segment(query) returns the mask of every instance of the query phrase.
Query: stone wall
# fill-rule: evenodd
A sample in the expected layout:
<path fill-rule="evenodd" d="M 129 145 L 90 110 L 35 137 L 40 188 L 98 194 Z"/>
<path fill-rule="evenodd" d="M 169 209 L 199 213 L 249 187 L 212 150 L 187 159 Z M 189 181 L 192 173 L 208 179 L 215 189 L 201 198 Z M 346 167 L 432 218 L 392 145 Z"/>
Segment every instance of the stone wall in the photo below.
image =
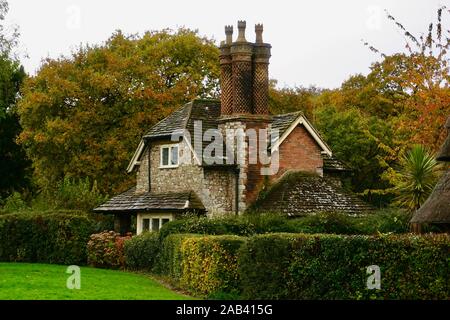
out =
<path fill-rule="evenodd" d="M 175 168 L 160 168 L 160 149 L 161 145 L 170 143 L 170 141 L 153 142 L 151 146 L 150 157 L 151 169 L 150 171 L 152 192 L 174 192 L 191 190 L 195 192 L 202 202 L 207 211 L 208 215 L 222 215 L 228 213 L 233 212 L 234 192 L 234 173 L 224 170 L 214 169 L 210 169 L 205 172 L 204 168 L 198 165 L 194 157 L 188 144 L 184 141 L 179 144 L 180 156 L 180 165 Z"/>
<path fill-rule="evenodd" d="M 150 191 L 149 171 L 149 151 L 148 147 L 146 147 L 143 152 L 140 159 L 140 164 L 137 171 L 136 176 L 136 193 L 141 193 Z"/>

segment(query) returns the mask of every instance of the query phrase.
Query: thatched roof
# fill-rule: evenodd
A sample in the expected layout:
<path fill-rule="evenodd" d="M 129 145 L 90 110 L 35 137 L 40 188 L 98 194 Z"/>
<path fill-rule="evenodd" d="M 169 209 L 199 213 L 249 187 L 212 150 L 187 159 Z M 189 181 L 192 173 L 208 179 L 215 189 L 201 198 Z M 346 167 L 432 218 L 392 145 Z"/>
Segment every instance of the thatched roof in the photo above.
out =
<path fill-rule="evenodd" d="M 450 168 L 443 176 L 439 181 L 435 187 L 432 193 L 426 201 L 414 215 L 410 222 L 413 223 L 430 223 L 435 224 L 446 223 L 450 223 Z"/>
<path fill-rule="evenodd" d="M 436 156 L 436 160 L 441 161 L 450 161 L 450 117 L 449 117 L 446 122 L 445 126 L 448 131 L 449 135 L 448 133 L 447 138 L 442 146 L 440 151 L 437 157 Z"/>

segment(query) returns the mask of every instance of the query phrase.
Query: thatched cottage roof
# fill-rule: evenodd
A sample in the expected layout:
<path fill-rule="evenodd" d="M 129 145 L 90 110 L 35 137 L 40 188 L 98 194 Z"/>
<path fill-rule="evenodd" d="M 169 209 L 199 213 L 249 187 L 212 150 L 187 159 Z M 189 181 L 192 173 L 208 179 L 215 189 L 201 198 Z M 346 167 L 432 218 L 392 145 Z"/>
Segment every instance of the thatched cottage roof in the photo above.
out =
<path fill-rule="evenodd" d="M 432 193 L 426 201 L 416 212 L 410 222 L 413 223 L 450 224 L 450 168 L 446 172 L 441 178 L 433 190 Z M 437 160 L 450 162 L 450 116 L 446 122 L 445 126 L 448 131 L 447 137 L 436 159 Z"/>
<path fill-rule="evenodd" d="M 438 224 L 443 223 L 450 223 L 450 170 L 448 170 L 439 181 L 435 187 L 432 193 L 426 201 L 414 215 L 410 222 L 413 223 L 434 223 Z"/>

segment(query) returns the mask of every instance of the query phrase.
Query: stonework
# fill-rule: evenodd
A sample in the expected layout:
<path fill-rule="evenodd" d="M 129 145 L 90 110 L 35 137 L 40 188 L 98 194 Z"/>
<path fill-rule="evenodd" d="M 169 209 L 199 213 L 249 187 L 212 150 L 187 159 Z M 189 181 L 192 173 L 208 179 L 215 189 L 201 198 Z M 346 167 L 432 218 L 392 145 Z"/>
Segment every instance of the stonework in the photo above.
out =
<path fill-rule="evenodd" d="M 213 169 L 206 170 L 197 163 L 188 144 L 183 140 L 179 145 L 180 166 L 173 168 L 160 168 L 160 146 L 174 142 L 166 141 L 155 142 L 151 144 L 150 149 L 146 148 L 142 155 L 139 168 L 137 174 L 137 179 L 136 192 L 146 192 L 150 190 L 155 193 L 172 192 L 178 192 L 191 190 L 195 192 L 202 202 L 207 211 L 208 215 L 221 215 L 234 211 L 234 173 L 227 170 Z M 150 172 L 148 169 L 149 149 L 150 151 Z M 149 184 L 148 174 L 150 174 L 151 183 Z"/>

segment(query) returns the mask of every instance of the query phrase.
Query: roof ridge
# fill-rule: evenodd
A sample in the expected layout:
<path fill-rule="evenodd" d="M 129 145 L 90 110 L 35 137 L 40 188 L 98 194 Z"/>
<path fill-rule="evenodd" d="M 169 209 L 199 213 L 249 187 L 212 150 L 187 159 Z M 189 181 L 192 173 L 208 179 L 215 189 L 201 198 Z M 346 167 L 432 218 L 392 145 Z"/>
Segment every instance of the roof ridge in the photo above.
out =
<path fill-rule="evenodd" d="M 273 117 L 282 116 L 291 115 L 298 114 L 302 114 L 303 116 L 303 111 L 299 110 L 300 111 L 296 111 L 287 113 L 277 114 L 273 115 Z"/>

